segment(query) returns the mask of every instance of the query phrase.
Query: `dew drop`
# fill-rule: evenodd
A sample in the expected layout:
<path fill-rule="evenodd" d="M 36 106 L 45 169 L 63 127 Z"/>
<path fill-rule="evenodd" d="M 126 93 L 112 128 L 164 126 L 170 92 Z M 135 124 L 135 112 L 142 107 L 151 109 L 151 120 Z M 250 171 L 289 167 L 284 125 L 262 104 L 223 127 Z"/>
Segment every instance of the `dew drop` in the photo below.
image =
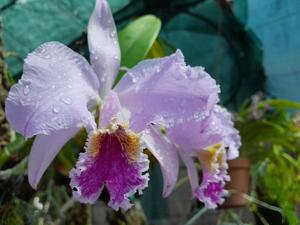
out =
<path fill-rule="evenodd" d="M 60 109 L 59 107 L 53 107 L 52 111 L 55 113 L 59 113 Z"/>
<path fill-rule="evenodd" d="M 70 84 L 66 86 L 70 89 L 72 89 L 72 85 Z"/>
<path fill-rule="evenodd" d="M 68 105 L 72 104 L 72 99 L 68 97 L 65 97 L 61 98 L 61 101 L 66 104 Z"/>
<path fill-rule="evenodd" d="M 110 37 L 113 38 L 115 36 L 116 32 L 114 31 L 113 30 L 110 34 Z"/>
<path fill-rule="evenodd" d="M 23 91 L 24 95 L 28 95 L 30 91 L 29 85 L 25 85 Z"/>
<path fill-rule="evenodd" d="M 57 87 L 54 85 L 52 85 L 51 88 L 54 89 Z"/>

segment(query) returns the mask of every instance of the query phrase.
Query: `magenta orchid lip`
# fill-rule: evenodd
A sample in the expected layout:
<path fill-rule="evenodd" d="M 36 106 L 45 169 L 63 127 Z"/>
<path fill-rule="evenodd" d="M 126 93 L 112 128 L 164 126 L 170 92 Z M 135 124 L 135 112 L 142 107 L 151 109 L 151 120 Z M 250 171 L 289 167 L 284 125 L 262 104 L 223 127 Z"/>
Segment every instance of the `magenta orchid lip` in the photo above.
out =
<path fill-rule="evenodd" d="M 185 63 L 183 54 L 178 49 L 174 54 L 161 58 L 142 61 L 127 72 L 114 89 L 111 88 L 120 67 L 120 50 L 116 28 L 108 3 L 104 0 L 97 0 L 88 25 L 88 42 L 90 53 L 91 64 L 82 56 L 59 42 L 50 42 L 43 44 L 26 57 L 22 77 L 17 84 L 12 87 L 6 102 L 6 116 L 12 127 L 27 138 L 36 136 L 29 156 L 28 173 L 29 184 L 36 189 L 43 174 L 65 143 L 73 137 L 84 126 L 89 134 L 84 153 L 80 153 L 76 167 L 70 171 L 70 184 L 75 200 L 86 203 L 95 203 L 105 186 L 110 195 L 109 206 L 116 210 L 120 208 L 127 209 L 131 207 L 130 196 L 137 192 L 142 195 L 143 189 L 147 187 L 149 161 L 144 151 L 146 147 L 155 156 L 160 164 L 164 181 L 163 196 L 167 197 L 172 191 L 177 181 L 180 157 L 187 168 L 194 197 L 200 200 L 209 208 L 214 208 L 223 202 L 225 182 L 229 180 L 227 173 L 227 159 L 237 158 L 240 145 L 240 137 L 232 122 L 230 113 L 218 105 L 220 89 L 215 80 L 201 67 L 191 67 Z M 194 161 L 198 157 L 204 172 L 200 183 Z M 92 112 L 94 107 L 99 107 L 99 115 Z M 94 120 L 99 116 L 99 122 Z"/>

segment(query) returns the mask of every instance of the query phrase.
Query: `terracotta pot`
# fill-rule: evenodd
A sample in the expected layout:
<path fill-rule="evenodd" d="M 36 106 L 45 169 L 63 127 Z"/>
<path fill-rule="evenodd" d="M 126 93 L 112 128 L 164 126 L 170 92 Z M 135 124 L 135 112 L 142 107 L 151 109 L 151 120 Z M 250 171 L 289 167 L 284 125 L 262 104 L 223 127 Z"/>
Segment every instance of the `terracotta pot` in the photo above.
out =
<path fill-rule="evenodd" d="M 225 189 L 228 190 L 232 190 L 238 192 L 236 193 L 232 193 L 230 197 L 225 200 L 224 204 L 221 205 L 221 208 L 228 208 L 243 207 L 248 205 L 248 200 L 243 197 L 238 193 L 243 193 L 247 194 L 249 193 L 250 181 L 250 162 L 248 159 L 242 158 L 238 158 L 233 160 L 228 161 L 229 168 L 228 172 L 231 178 L 231 180 L 226 184 Z"/>

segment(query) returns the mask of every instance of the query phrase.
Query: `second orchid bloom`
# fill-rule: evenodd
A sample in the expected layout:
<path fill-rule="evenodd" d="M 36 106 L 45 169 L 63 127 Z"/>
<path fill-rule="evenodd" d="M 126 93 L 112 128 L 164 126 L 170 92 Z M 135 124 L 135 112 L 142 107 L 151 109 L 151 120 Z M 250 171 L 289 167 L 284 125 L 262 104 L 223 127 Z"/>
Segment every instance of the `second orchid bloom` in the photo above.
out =
<path fill-rule="evenodd" d="M 191 184 L 193 195 L 208 207 L 213 208 L 222 203 L 225 194 L 224 185 L 230 179 L 227 173 L 227 160 L 237 157 L 241 139 L 233 125 L 230 115 L 225 109 L 217 105 L 220 90 L 214 79 L 200 67 L 191 67 L 185 64 L 184 58 L 180 50 L 169 56 L 157 59 L 144 60 L 128 71 L 114 89 L 111 88 L 120 66 L 120 51 L 115 24 L 109 6 L 105 0 L 97 0 L 95 8 L 88 25 L 88 41 L 90 53 L 91 65 L 83 57 L 66 46 L 58 42 L 45 43 L 28 55 L 24 64 L 22 77 L 17 84 L 12 87 L 6 102 L 6 115 L 12 127 L 27 138 L 36 136 L 29 157 L 28 176 L 31 186 L 36 188 L 44 172 L 66 142 L 72 138 L 84 126 L 89 134 L 84 153 L 80 154 L 76 167 L 70 171 L 71 187 L 75 198 L 80 202 L 91 203 L 96 201 L 105 187 L 110 195 L 109 206 L 116 210 L 120 208 L 127 209 L 132 205 L 128 197 L 137 192 L 141 194 L 143 189 L 147 187 L 149 162 L 144 150 L 149 149 L 160 164 L 164 180 L 163 196 L 168 196 L 176 184 L 179 167 L 179 157 L 186 164 Z M 201 183 L 193 159 L 199 159 L 203 174 Z M 91 110 L 100 103 L 100 115 L 94 115 Z M 99 121 L 94 120 L 99 116 Z"/>

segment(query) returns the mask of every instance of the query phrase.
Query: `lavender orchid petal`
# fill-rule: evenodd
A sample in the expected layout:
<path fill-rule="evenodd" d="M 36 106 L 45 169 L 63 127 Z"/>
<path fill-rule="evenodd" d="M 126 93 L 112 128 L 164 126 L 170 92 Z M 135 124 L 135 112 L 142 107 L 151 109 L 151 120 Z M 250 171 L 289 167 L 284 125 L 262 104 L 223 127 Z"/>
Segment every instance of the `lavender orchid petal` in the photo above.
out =
<path fill-rule="evenodd" d="M 75 128 L 67 130 L 62 130 L 58 131 L 53 134 L 49 135 L 45 135 L 41 134 L 36 137 L 33 144 L 29 157 L 28 168 L 28 176 L 29 182 L 32 187 L 36 189 L 39 181 L 47 168 L 53 160 L 59 151 L 68 140 L 78 132 L 79 128 Z"/>
<path fill-rule="evenodd" d="M 167 133 L 170 140 L 180 146 L 182 151 L 191 156 L 195 156 L 195 152 L 199 149 L 203 149 L 214 144 L 218 143 L 222 141 L 222 136 L 219 132 L 214 132 L 215 130 L 214 124 L 213 117 L 209 116 L 204 119 L 199 121 L 192 120 L 184 122 L 186 123 L 177 124 L 174 126 L 167 129 Z M 185 131 L 189 131 L 188 133 Z"/>
<path fill-rule="evenodd" d="M 96 4 L 93 12 L 90 18 L 88 26 L 88 44 L 89 46 L 91 63 L 94 70 L 96 72 L 100 82 L 100 96 L 103 97 L 111 88 L 114 80 L 119 70 L 120 62 L 120 48 L 118 43 L 118 39 L 115 25 L 110 8 L 106 0 L 96 0 Z"/>
<path fill-rule="evenodd" d="M 178 50 L 175 54 L 160 59 L 146 60 L 140 63 L 128 72 L 115 88 L 115 90 L 118 94 L 122 106 L 126 108 L 131 114 L 131 125 L 134 130 L 139 131 L 144 130 L 150 122 L 164 122 L 166 126 L 174 126 L 174 124 L 183 123 L 194 118 L 207 115 L 214 105 L 218 100 L 218 96 L 219 88 L 216 83 L 208 74 L 204 72 L 203 68 L 192 68 L 185 65 L 184 59 L 182 53 Z"/>
<path fill-rule="evenodd" d="M 160 165 L 163 177 L 164 183 L 163 192 L 162 196 L 166 197 L 170 194 L 174 187 L 176 183 L 178 175 L 179 166 L 179 162 L 175 146 L 171 143 L 168 140 L 159 130 L 159 128 L 154 125 L 150 125 L 148 129 L 144 131 L 141 138 L 149 150 L 154 156 L 158 161 Z"/>
<path fill-rule="evenodd" d="M 222 142 L 227 149 L 228 147 L 228 159 L 232 159 L 238 157 L 238 150 L 241 144 L 240 137 L 238 131 L 234 127 L 231 117 L 230 113 L 225 109 L 217 105 L 216 104 L 211 111 L 209 116 L 202 120 L 191 120 L 181 124 L 177 124 L 173 127 L 167 129 L 168 136 L 173 142 L 180 146 L 183 150 L 189 154 L 192 154 L 199 149 L 204 149 L 215 144 Z M 188 135 L 185 135 L 187 129 L 189 131 Z"/>
<path fill-rule="evenodd" d="M 12 87 L 6 100 L 6 116 L 12 127 L 26 137 L 30 137 L 37 134 L 49 134 L 58 130 L 71 128 L 77 126 L 84 125 L 90 129 L 92 129 L 96 126 L 93 116 L 89 111 L 88 108 L 98 96 L 97 96 L 99 84 L 96 76 L 86 60 L 81 56 L 61 43 L 55 42 L 50 42 L 42 45 L 26 57 L 22 77 L 17 84 Z"/>

